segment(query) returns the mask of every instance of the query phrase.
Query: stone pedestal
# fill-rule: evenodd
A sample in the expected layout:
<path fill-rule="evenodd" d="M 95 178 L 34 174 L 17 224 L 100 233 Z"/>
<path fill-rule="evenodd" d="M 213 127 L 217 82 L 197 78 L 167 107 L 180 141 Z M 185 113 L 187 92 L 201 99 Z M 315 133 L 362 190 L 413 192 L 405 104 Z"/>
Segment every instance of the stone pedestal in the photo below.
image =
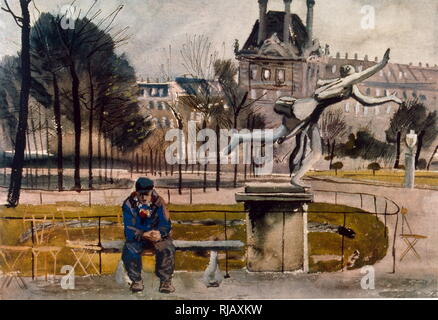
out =
<path fill-rule="evenodd" d="M 408 151 L 405 155 L 405 168 L 404 187 L 407 188 L 414 188 L 415 174 L 415 157 L 413 153 Z"/>
<path fill-rule="evenodd" d="M 307 248 L 307 222 L 306 203 L 313 202 L 313 195 L 300 188 L 294 187 L 289 184 L 265 184 L 261 183 L 247 185 L 244 192 L 236 194 L 236 202 L 244 202 L 247 212 L 247 270 L 252 271 L 264 271 L 279 272 L 301 270 L 307 271 L 307 256 L 304 252 Z"/>

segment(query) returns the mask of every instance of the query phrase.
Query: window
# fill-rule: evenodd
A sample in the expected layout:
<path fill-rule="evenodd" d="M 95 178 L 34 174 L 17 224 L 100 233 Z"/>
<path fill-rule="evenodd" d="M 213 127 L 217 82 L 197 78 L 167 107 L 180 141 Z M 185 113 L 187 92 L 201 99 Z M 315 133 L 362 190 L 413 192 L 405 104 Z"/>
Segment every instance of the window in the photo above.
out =
<path fill-rule="evenodd" d="M 154 97 L 157 96 L 158 92 L 157 88 L 152 88 L 151 91 L 150 95 Z"/>
<path fill-rule="evenodd" d="M 381 78 L 382 77 L 384 76 L 384 73 L 382 69 L 379 74 Z"/>
<path fill-rule="evenodd" d="M 362 72 L 363 68 L 362 64 L 361 66 L 360 64 L 357 68 L 358 72 Z"/>
<path fill-rule="evenodd" d="M 427 99 L 425 95 L 420 95 L 420 100 L 426 101 Z"/>
<path fill-rule="evenodd" d="M 355 107 L 355 114 L 358 115 L 360 111 L 360 105 L 361 107 L 360 103 L 357 103 Z"/>
<path fill-rule="evenodd" d="M 255 99 L 253 100 L 257 99 L 257 93 L 256 89 L 251 89 L 251 99 Z"/>
<path fill-rule="evenodd" d="M 251 80 L 255 80 L 257 79 L 258 69 L 256 65 L 251 65 L 250 72 L 250 78 Z"/>
<path fill-rule="evenodd" d="M 363 110 L 364 108 L 364 115 L 367 115 L 368 113 L 368 107 L 364 107 Z"/>
<path fill-rule="evenodd" d="M 348 113 L 350 112 L 350 108 L 349 103 L 346 103 L 345 106 L 345 112 Z"/>
<path fill-rule="evenodd" d="M 335 65 L 333 65 L 331 70 L 333 74 L 335 74 L 337 70 L 337 66 Z"/>
<path fill-rule="evenodd" d="M 271 78 L 271 70 L 266 68 L 263 68 L 262 71 L 262 80 L 270 80 Z"/>
<path fill-rule="evenodd" d="M 154 109 L 155 108 L 154 101 L 149 101 L 149 109 Z"/>
<path fill-rule="evenodd" d="M 283 84 L 285 81 L 285 69 L 276 69 L 276 82 L 279 84 Z"/>
<path fill-rule="evenodd" d="M 390 113 L 392 108 L 390 107 L 392 106 L 388 106 L 386 112 L 388 115 Z"/>
<path fill-rule="evenodd" d="M 160 101 L 158 102 L 157 103 L 157 109 L 159 110 L 163 110 L 163 106 L 161 101 Z"/>
<path fill-rule="evenodd" d="M 403 72 L 400 71 L 399 74 L 399 79 L 402 79 L 403 77 Z"/>
<path fill-rule="evenodd" d="M 372 89 L 368 88 L 366 90 L 366 95 L 371 95 L 371 90 Z"/>
<path fill-rule="evenodd" d="M 380 95 L 380 89 L 376 89 L 376 96 L 379 97 Z"/>
<path fill-rule="evenodd" d="M 408 97 L 406 91 L 402 91 L 404 92 L 402 93 L 404 98 L 407 99 Z"/>

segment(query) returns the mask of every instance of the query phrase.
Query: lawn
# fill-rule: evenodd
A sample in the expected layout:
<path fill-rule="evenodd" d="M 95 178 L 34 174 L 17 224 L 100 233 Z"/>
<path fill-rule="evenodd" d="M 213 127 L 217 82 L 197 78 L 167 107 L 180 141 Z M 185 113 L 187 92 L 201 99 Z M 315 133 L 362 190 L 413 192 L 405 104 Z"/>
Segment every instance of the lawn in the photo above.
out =
<path fill-rule="evenodd" d="M 375 181 L 384 182 L 395 184 L 400 186 L 403 184 L 405 171 L 403 170 L 395 170 L 386 169 L 382 170 L 376 171 L 374 176 L 372 170 L 368 170 L 346 171 L 338 170 L 337 176 L 334 170 L 328 171 L 312 171 L 307 173 L 308 176 L 331 176 L 341 178 L 346 178 L 359 181 L 366 181 L 371 182 Z M 415 184 L 418 186 L 438 186 L 438 172 L 432 171 L 416 171 L 415 176 Z"/>
<path fill-rule="evenodd" d="M 101 239 L 106 240 L 112 240 L 123 239 L 123 227 L 117 223 L 120 219 L 114 216 L 120 213 L 120 206 L 97 206 L 87 207 L 71 202 L 62 202 L 55 205 L 21 206 L 14 209 L 0 209 L 0 218 L 11 217 L 19 218 L 14 220 L 0 219 L 0 245 L 32 245 L 30 238 L 19 240 L 23 233 L 30 230 L 30 222 L 22 219 L 23 215 L 54 213 L 59 227 L 50 229 L 50 245 L 63 247 L 58 257 L 57 266 L 57 274 L 62 266 L 74 264 L 74 257 L 68 248 L 64 247 L 67 236 L 62 221 L 62 212 L 66 219 L 76 219 L 79 214 L 83 222 L 92 221 L 96 222 L 95 216 L 102 216 Z M 356 239 L 344 239 L 344 265 L 355 250 L 359 250 L 360 256 L 353 268 L 374 263 L 385 256 L 387 249 L 387 240 L 384 236 L 384 225 L 374 216 L 361 211 L 357 214 L 358 209 L 335 205 L 314 203 L 309 206 L 309 222 L 323 222 L 338 225 L 343 225 L 344 215 L 329 212 L 346 212 L 346 227 L 353 229 L 356 233 Z M 211 219 L 222 220 L 226 217 L 224 211 L 233 211 L 226 214 L 227 220 L 245 220 L 245 215 L 242 204 L 232 205 L 175 205 L 169 204 L 173 222 L 173 238 L 180 240 L 219 240 L 224 239 L 224 225 L 200 225 L 180 224 L 176 222 Z M 342 248 L 342 238 L 339 234 L 318 232 L 309 234 L 310 271 L 315 272 L 340 270 L 341 266 L 339 259 L 314 262 L 313 256 L 340 256 Z M 200 252 L 176 252 L 176 270 L 204 270 L 208 262 L 208 253 Z M 96 225 L 82 228 L 69 228 L 69 239 L 97 241 L 98 235 Z M 227 239 L 232 240 L 240 240 L 246 243 L 246 224 L 227 226 Z M 228 253 L 228 269 L 242 269 L 245 265 L 245 250 Z M 113 273 L 120 258 L 120 254 L 102 254 L 102 273 Z M 30 252 L 20 266 L 26 275 L 30 275 L 31 267 L 31 257 Z M 149 271 L 153 271 L 154 265 L 154 257 L 144 257 L 144 268 Z M 225 254 L 220 252 L 220 269 L 225 270 Z M 83 270 L 77 269 L 76 274 L 81 275 Z M 93 262 L 98 263 L 97 254 Z"/>

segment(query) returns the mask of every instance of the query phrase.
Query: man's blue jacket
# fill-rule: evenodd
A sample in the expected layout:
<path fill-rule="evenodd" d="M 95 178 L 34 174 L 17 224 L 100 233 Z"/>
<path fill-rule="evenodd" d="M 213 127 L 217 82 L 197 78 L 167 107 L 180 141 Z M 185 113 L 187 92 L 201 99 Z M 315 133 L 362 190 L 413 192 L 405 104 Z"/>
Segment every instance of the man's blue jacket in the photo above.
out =
<path fill-rule="evenodd" d="M 168 236 L 171 229 L 171 223 L 170 219 L 167 219 L 164 212 L 164 205 L 154 205 L 149 206 L 141 204 L 135 197 L 131 196 L 124 201 L 122 206 L 124 227 L 124 232 L 126 241 L 141 241 L 141 233 L 147 231 L 156 230 L 160 231 L 161 237 L 165 238 Z M 151 213 L 150 217 L 144 218 L 139 215 L 140 208 L 151 209 Z"/>

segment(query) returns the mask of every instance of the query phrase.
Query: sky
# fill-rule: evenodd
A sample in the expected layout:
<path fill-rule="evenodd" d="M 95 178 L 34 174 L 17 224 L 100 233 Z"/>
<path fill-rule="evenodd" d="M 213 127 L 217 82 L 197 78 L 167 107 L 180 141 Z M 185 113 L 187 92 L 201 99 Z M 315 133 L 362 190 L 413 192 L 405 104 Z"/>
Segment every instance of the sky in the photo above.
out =
<path fill-rule="evenodd" d="M 117 50 L 121 53 L 125 52 L 129 60 L 136 70 L 138 77 L 155 79 L 159 74 L 160 64 L 167 64 L 170 44 L 172 48 L 171 69 L 173 75 L 181 75 L 185 72 L 179 50 L 186 41 L 188 35 L 201 34 L 210 38 L 220 57 L 233 58 L 233 41 L 237 38 L 242 46 L 247 39 L 258 14 L 258 0 L 98 0 L 94 8 L 102 10 L 102 16 L 112 11 L 120 4 L 125 5 L 115 23 L 116 28 L 129 27 L 128 33 L 132 35 L 128 42 Z M 314 11 L 314 37 L 319 39 L 322 45 L 329 44 L 333 55 L 340 51 L 343 56 L 347 51 L 351 57 L 356 53 L 362 58 L 366 53 L 369 57 L 382 56 L 387 47 L 392 49 L 391 62 L 402 63 L 421 63 L 438 64 L 438 43 L 437 39 L 438 27 L 436 20 L 438 13 L 438 0 L 316 0 Z M 20 47 L 20 30 L 8 13 L 0 10 L 0 56 L 16 54 Z M 39 11 L 59 12 L 60 8 L 73 1 L 33 0 Z M 363 29 L 361 25 L 364 19 L 363 6 L 373 6 L 375 14 L 375 29 Z M 306 18 L 306 0 L 292 0 L 292 11 L 300 16 L 304 23 Z M 268 10 L 284 11 L 284 0 L 269 0 Z M 85 11 L 94 0 L 77 0 L 74 5 Z M 19 13 L 18 0 L 8 0 L 15 13 Z M 38 17 L 38 12 L 32 4 L 31 9 L 32 20 Z"/>

